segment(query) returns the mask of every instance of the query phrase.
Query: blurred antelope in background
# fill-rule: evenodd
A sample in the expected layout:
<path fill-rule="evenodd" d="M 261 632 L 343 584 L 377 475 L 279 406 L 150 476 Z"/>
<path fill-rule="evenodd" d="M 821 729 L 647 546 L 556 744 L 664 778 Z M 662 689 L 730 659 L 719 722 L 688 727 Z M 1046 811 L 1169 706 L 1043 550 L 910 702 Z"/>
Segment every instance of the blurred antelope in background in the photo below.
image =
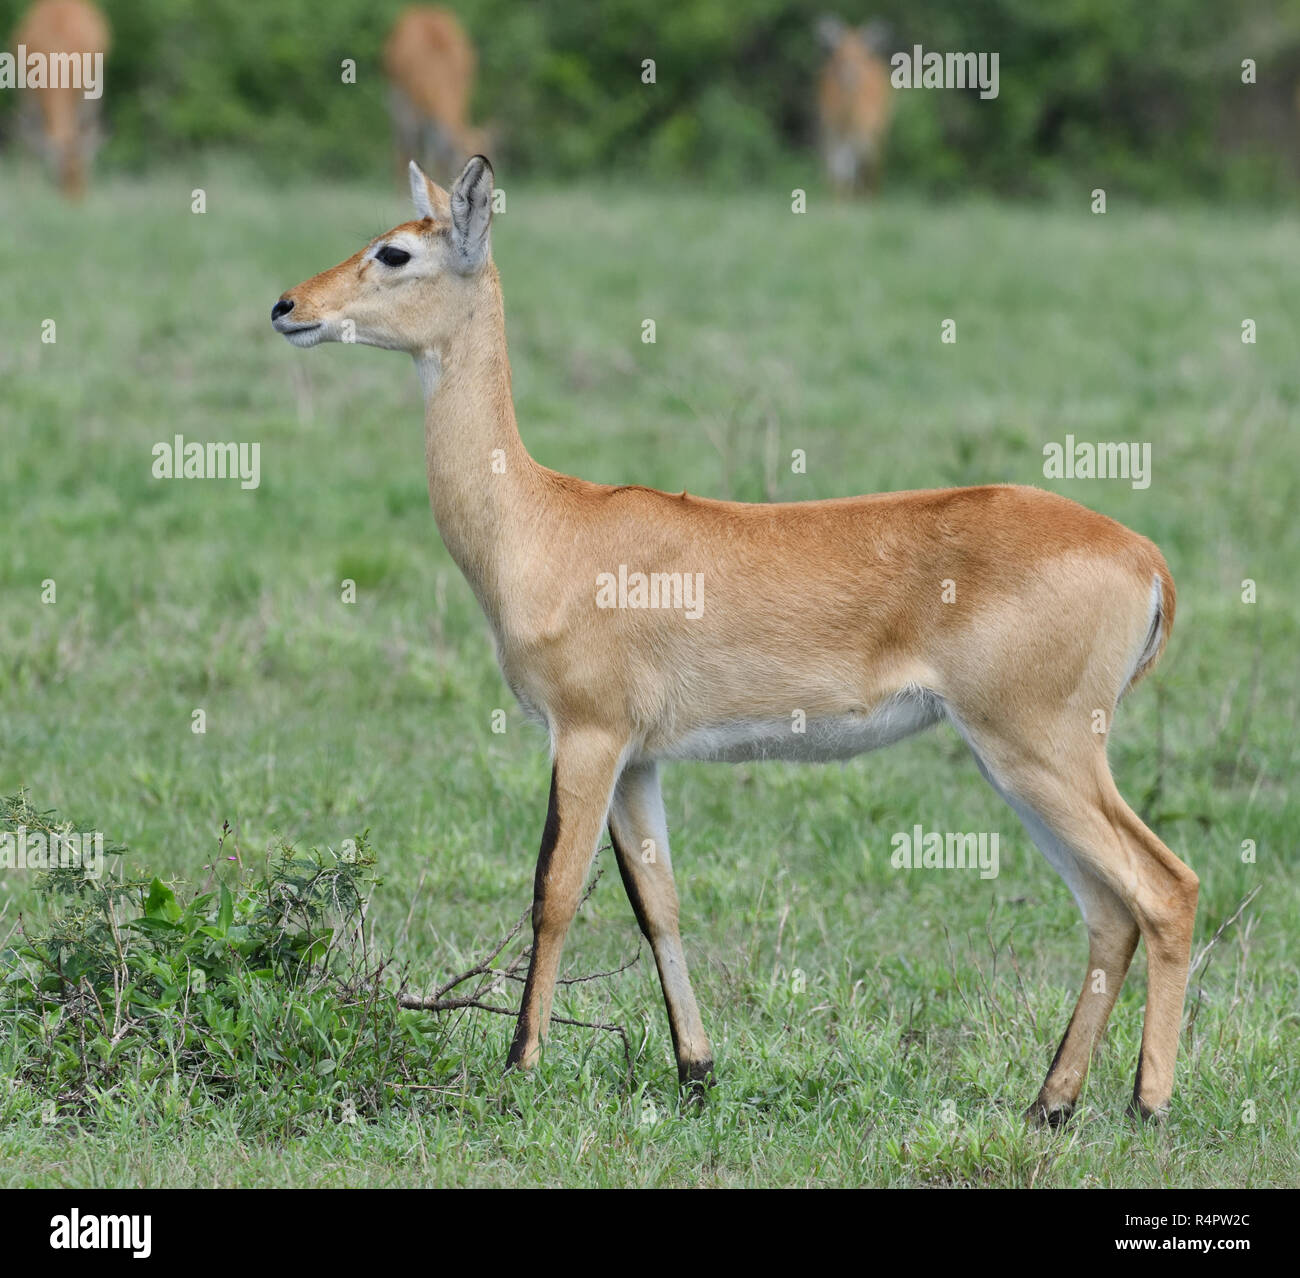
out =
<path fill-rule="evenodd" d="M 658 766 L 665 760 L 844 760 L 946 720 L 969 746 L 983 775 L 1012 807 L 1073 894 L 1085 921 L 1091 950 L 1082 993 L 1028 1119 L 1056 1125 L 1070 1114 L 1141 935 L 1148 951 L 1148 994 L 1132 1108 L 1148 1117 L 1171 1100 L 1199 880 L 1123 801 L 1109 772 L 1106 743 L 1117 702 L 1161 657 L 1175 616 L 1174 584 L 1162 554 L 1148 539 L 1063 497 L 1031 487 L 1000 485 L 779 504 L 749 504 L 583 481 L 545 468 L 530 457 L 516 427 L 502 292 L 490 248 L 493 172 L 483 157 L 472 158 L 449 193 L 409 167 L 417 218 L 380 235 L 348 260 L 283 293 L 270 312 L 274 329 L 297 347 L 351 340 L 411 354 L 424 390 L 428 492 L 442 538 L 487 614 L 504 677 L 527 715 L 548 730 L 554 766 L 534 884 L 532 956 L 508 1063 L 530 1068 L 547 1033 L 562 947 L 606 823 L 627 893 L 657 963 L 682 1084 L 707 1082 L 714 1062 L 687 972 Z"/>
<path fill-rule="evenodd" d="M 25 15 L 13 37 L 14 47 L 23 46 L 28 54 L 42 54 L 52 69 L 56 64 L 76 75 L 76 84 L 69 84 L 66 78 L 59 86 L 28 87 L 26 92 L 34 96 L 39 117 L 34 126 L 39 133 L 39 146 L 56 172 L 61 190 L 70 198 L 79 198 L 84 192 L 87 173 L 100 140 L 99 121 L 100 97 L 87 98 L 81 75 L 85 55 L 106 55 L 110 46 L 109 26 L 103 14 L 88 0 L 38 0 Z"/>
<path fill-rule="evenodd" d="M 382 63 L 390 85 L 390 111 L 394 126 L 397 166 L 404 179 L 408 161 L 417 160 L 437 174 L 449 178 L 472 153 L 490 149 L 488 133 L 469 124 L 468 113 L 473 91 L 476 62 L 475 48 L 455 15 L 445 8 L 413 7 L 401 12 L 385 44 Z"/>
<path fill-rule="evenodd" d="M 890 72 L 881 56 L 887 31 L 878 21 L 857 29 L 849 26 L 836 16 L 826 15 L 818 21 L 817 33 L 829 55 L 818 80 L 819 141 L 827 174 L 837 194 L 850 195 L 862 189 L 873 195 L 878 188 L 892 106 Z"/>

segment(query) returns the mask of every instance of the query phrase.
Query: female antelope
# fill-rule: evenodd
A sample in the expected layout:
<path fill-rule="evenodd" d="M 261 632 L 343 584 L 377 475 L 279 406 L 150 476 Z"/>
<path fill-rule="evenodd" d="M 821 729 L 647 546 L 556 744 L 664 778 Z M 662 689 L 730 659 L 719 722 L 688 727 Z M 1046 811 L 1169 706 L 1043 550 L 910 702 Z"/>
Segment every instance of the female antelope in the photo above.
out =
<path fill-rule="evenodd" d="M 1090 952 L 1086 984 L 1029 1119 L 1056 1124 L 1069 1115 L 1141 933 L 1148 947 L 1149 989 L 1133 1107 L 1148 1117 L 1170 1102 L 1199 880 L 1138 818 L 1116 790 L 1096 723 L 1162 654 L 1174 615 L 1174 583 L 1156 546 L 1107 518 L 1039 489 L 1003 485 L 772 505 L 725 502 L 573 479 L 533 462 L 516 431 L 501 290 L 490 252 L 492 168 L 475 156 L 447 194 L 410 165 L 417 218 L 382 235 L 350 259 L 285 293 L 272 308 L 273 327 L 297 347 L 346 339 L 412 354 L 424 389 L 426 458 L 432 508 L 445 543 L 475 592 L 493 630 L 504 676 L 526 712 L 549 729 L 553 758 L 549 804 L 535 877 L 532 957 L 508 1063 L 531 1067 L 547 1029 L 562 946 L 603 827 L 607 821 L 626 890 L 657 962 L 682 1083 L 701 1086 L 712 1073 L 712 1054 L 687 974 L 658 771 L 660 760 L 840 759 L 887 744 L 947 718 L 1073 893 L 1089 930 Z"/>
<path fill-rule="evenodd" d="M 450 177 L 464 158 L 485 146 L 487 133 L 470 125 L 468 117 L 477 61 L 474 45 L 453 12 L 441 7 L 413 6 L 401 11 L 383 47 L 383 66 L 389 85 L 389 102 L 400 172 L 412 156 L 421 157 L 439 176 Z"/>
<path fill-rule="evenodd" d="M 103 84 L 93 86 L 84 78 L 97 55 L 100 75 L 103 62 L 112 42 L 106 16 L 89 0 L 37 0 L 25 15 L 13 37 L 15 47 L 47 59 L 46 84 L 28 89 L 38 109 L 41 146 L 56 173 L 61 191 L 70 199 L 79 199 L 85 192 L 87 172 L 100 141 L 98 120 Z"/>

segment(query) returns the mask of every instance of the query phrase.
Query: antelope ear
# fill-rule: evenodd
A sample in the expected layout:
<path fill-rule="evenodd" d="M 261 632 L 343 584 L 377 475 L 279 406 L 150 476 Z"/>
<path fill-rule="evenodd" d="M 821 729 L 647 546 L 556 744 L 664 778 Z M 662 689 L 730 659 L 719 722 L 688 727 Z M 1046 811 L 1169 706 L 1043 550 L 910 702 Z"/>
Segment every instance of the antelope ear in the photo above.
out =
<path fill-rule="evenodd" d="M 446 192 L 430 179 L 415 161 L 411 160 L 409 166 L 409 176 L 412 199 L 417 213 L 422 218 L 446 219 L 449 214 L 449 198 Z"/>
<path fill-rule="evenodd" d="M 452 230 L 451 238 L 460 269 L 467 274 L 477 270 L 487 261 L 490 250 L 490 234 L 494 175 L 491 165 L 485 157 L 477 154 L 468 161 L 453 187 L 450 199 Z"/>
<path fill-rule="evenodd" d="M 823 14 L 816 20 L 815 29 L 818 41 L 826 51 L 835 51 L 848 29 L 847 25 L 839 16 L 832 14 Z"/>
<path fill-rule="evenodd" d="M 859 38 L 868 49 L 879 56 L 884 56 L 893 40 L 893 31 L 888 22 L 879 18 L 875 18 L 861 26 L 858 31 Z"/>

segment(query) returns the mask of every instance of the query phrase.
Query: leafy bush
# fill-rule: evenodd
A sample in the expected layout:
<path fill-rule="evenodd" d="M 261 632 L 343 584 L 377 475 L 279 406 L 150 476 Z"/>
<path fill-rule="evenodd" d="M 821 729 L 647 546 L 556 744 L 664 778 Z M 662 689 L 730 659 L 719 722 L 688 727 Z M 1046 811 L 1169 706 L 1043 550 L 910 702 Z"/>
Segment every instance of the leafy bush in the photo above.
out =
<path fill-rule="evenodd" d="M 218 1113 L 244 1127 L 291 1130 L 310 1114 L 344 1120 L 374 1116 L 390 1101 L 389 1085 L 438 1070 L 437 1031 L 427 1034 L 428 1019 L 400 1012 L 383 963 L 371 955 L 363 923 L 376 860 L 362 834 L 342 852 L 300 854 L 282 844 L 259 871 L 246 868 L 235 857 L 215 862 L 204 888 L 187 896 L 157 878 L 132 880 L 117 872 L 95 879 L 75 867 L 40 872 L 39 888 L 49 905 L 39 926 L 25 920 L 0 950 L 0 1058 L 22 1102 L 41 1108 L 47 1121 L 70 1116 L 91 1119 L 130 1111 Z M 51 813 L 38 813 L 23 796 L 0 803 L 0 829 L 53 832 L 61 828 Z"/>

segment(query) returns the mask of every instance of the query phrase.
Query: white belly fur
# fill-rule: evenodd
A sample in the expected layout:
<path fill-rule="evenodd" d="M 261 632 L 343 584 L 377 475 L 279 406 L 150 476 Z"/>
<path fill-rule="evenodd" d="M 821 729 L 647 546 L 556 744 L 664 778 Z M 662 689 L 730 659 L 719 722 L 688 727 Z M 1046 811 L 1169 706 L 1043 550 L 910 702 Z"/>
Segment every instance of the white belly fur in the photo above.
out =
<path fill-rule="evenodd" d="M 657 758 L 668 759 L 739 762 L 769 759 L 795 761 L 822 762 L 847 759 L 894 743 L 936 723 L 943 715 L 941 700 L 921 688 L 902 692 L 869 711 L 808 717 L 799 733 L 795 717 L 729 721 L 715 726 L 694 729 L 665 748 L 653 752 Z"/>

